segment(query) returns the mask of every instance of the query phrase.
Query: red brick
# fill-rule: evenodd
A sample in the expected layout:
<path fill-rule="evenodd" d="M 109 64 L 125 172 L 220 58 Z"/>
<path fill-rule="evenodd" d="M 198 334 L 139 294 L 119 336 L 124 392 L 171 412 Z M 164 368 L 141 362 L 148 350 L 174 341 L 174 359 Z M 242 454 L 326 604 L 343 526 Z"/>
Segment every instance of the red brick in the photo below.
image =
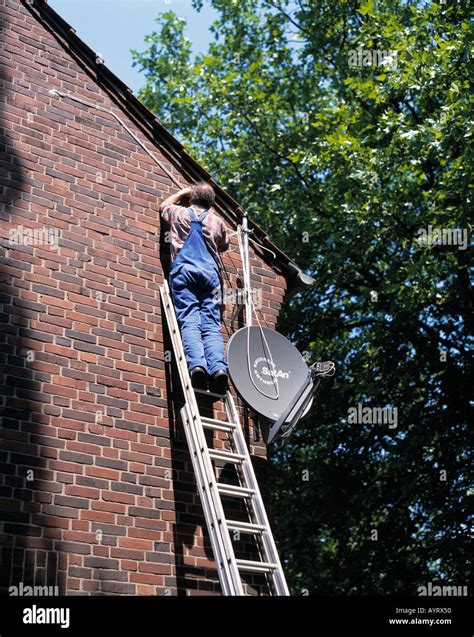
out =
<path fill-rule="evenodd" d="M 10 528 L 23 527 L 36 535 L 18 536 L 16 542 L 29 553 L 23 562 L 53 573 L 65 594 L 162 594 L 166 585 L 176 595 L 178 586 L 174 572 L 174 553 L 187 564 L 215 570 L 203 547 L 203 517 L 182 430 L 179 445 L 171 446 L 163 331 L 159 286 L 164 280 L 159 242 L 160 220 L 158 201 L 176 189 L 113 117 L 48 95 L 49 88 L 56 87 L 112 109 L 169 168 L 178 174 L 161 148 L 158 134 L 154 143 L 92 77 L 72 57 L 59 39 L 35 18 L 26 1 L 8 0 L 5 5 L 2 43 L 6 73 L 2 83 L 2 121 L 6 134 L 6 151 L 2 160 L 3 198 L 15 197 L 14 205 L 4 204 L 10 219 L 5 228 L 21 225 L 35 229 L 47 225 L 60 229 L 61 245 L 57 251 L 41 245 L 9 250 L 4 270 L 6 292 L 14 299 L 8 309 L 6 355 L 24 355 L 32 349 L 37 358 L 14 376 L 18 386 L 9 406 L 32 415 L 19 431 L 5 430 L 5 443 L 11 453 L 11 464 L 35 468 L 34 490 L 18 485 L 6 492 L 7 508 L 25 521 Z M 253 282 L 263 290 L 262 316 L 268 326 L 274 327 L 286 288 L 285 278 L 251 251 Z M 209 594 L 218 589 L 214 571 L 207 577 L 196 578 L 197 593 Z M 229 254 L 222 255 L 233 287 L 237 287 L 238 259 Z M 261 443 L 252 446 L 253 454 L 265 460 L 266 447 Z M 175 545 L 176 530 L 189 541 L 189 546 Z M 177 510 L 191 521 L 175 528 Z M 7 527 L 1 541 L 13 546 L 13 534 Z M 169 544 L 168 551 L 154 551 L 157 542 Z M 174 481 L 165 478 L 165 469 L 174 469 Z M 216 416 L 222 418 L 222 404 L 215 404 Z M 224 334 L 228 337 L 229 306 Z M 98 171 L 103 177 L 101 184 L 95 179 Z M 184 166 L 180 181 L 187 182 Z M 95 533 L 103 529 L 101 540 Z"/>

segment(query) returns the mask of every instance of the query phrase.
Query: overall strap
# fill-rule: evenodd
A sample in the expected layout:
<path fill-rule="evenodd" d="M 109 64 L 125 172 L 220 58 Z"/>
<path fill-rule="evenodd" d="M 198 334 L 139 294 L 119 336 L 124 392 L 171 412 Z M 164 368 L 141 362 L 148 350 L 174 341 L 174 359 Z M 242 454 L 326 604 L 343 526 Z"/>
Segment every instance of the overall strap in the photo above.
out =
<path fill-rule="evenodd" d="M 209 210 L 205 210 L 201 215 L 198 221 L 202 223 L 207 215 L 209 214 Z"/>
<path fill-rule="evenodd" d="M 204 211 L 201 215 L 199 219 L 196 217 L 194 212 L 192 208 L 188 208 L 188 210 L 190 217 L 191 222 L 198 222 L 202 224 L 203 221 L 208 214 L 209 210 Z"/>

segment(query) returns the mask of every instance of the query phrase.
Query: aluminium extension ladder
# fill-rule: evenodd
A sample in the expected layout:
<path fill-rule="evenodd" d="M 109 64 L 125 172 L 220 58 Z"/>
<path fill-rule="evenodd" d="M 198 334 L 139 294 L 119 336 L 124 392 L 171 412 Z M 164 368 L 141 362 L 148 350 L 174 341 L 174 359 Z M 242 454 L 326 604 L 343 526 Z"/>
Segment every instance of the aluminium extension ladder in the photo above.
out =
<path fill-rule="evenodd" d="M 230 391 L 226 392 L 224 402 L 228 420 L 223 421 L 201 416 L 194 391 L 210 395 L 204 390 L 196 390 L 192 387 L 184 352 L 179 328 L 167 280 L 160 290 L 185 400 L 181 415 L 202 504 L 223 594 L 227 596 L 244 595 L 241 573 L 266 573 L 271 595 L 289 595 L 288 589 L 265 509 L 241 426 L 239 415 Z M 236 559 L 230 531 L 256 536 L 261 561 Z M 228 496 L 245 499 L 250 518 L 249 522 L 226 519 L 221 496 Z M 235 465 L 241 486 L 218 483 L 211 460 L 224 461 Z M 227 433 L 232 452 L 208 448 L 204 429 Z"/>

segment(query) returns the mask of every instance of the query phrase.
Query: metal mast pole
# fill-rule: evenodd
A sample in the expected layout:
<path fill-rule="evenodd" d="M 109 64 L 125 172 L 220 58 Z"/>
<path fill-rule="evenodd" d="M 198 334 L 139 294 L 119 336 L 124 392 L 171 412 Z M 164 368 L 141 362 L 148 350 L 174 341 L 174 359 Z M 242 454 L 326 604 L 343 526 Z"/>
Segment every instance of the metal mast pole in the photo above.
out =
<path fill-rule="evenodd" d="M 245 310 L 245 323 L 247 327 L 252 326 L 252 311 L 251 300 L 250 277 L 249 247 L 248 228 L 248 220 L 247 213 L 244 211 L 242 223 L 242 227 L 243 267 L 244 292 Z"/>

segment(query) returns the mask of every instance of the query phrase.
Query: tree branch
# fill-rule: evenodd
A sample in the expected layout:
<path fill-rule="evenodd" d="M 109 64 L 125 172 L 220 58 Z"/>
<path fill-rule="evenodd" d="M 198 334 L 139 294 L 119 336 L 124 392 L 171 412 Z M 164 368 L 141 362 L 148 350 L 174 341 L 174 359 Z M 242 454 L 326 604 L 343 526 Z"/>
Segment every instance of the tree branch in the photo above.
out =
<path fill-rule="evenodd" d="M 290 21 L 298 30 L 307 35 L 310 36 L 310 32 L 293 19 L 293 17 L 288 13 L 277 3 L 270 0 L 265 0 L 269 5 L 276 9 Z"/>

